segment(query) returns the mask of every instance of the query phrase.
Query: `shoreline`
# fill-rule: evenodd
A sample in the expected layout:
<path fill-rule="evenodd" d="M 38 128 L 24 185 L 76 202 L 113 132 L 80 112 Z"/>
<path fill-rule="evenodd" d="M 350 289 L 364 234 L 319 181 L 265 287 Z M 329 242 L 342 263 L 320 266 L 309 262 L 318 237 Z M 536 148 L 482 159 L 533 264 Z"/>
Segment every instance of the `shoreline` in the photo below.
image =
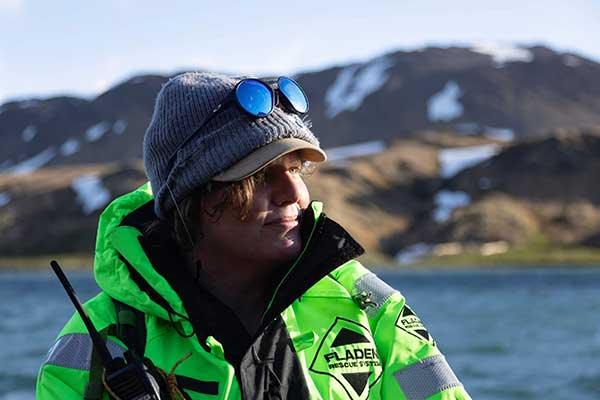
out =
<path fill-rule="evenodd" d="M 51 255 L 21 256 L 8 257 L 0 256 L 0 271 L 41 271 L 46 270 L 51 271 L 50 266 L 50 261 L 55 260 L 60 264 L 61 268 L 67 270 L 88 271 L 92 272 L 93 259 L 93 255 L 85 254 L 53 254 Z"/>
<path fill-rule="evenodd" d="M 487 269 L 491 270 L 510 267 L 511 268 L 528 270 L 534 268 L 600 268 L 600 249 L 590 248 L 556 248 L 552 250 L 534 251 L 512 250 L 505 253 L 488 256 L 472 253 L 466 253 L 449 256 L 427 256 L 410 264 L 399 264 L 391 257 L 377 253 L 365 254 L 357 259 L 367 267 L 384 271 L 403 270 L 450 270 Z M 56 259 L 64 270 L 87 271 L 93 272 L 93 254 L 75 253 L 77 254 L 58 254 L 27 256 L 0 257 L 0 271 L 9 271 L 13 272 L 26 271 L 50 271 L 49 262 Z"/>

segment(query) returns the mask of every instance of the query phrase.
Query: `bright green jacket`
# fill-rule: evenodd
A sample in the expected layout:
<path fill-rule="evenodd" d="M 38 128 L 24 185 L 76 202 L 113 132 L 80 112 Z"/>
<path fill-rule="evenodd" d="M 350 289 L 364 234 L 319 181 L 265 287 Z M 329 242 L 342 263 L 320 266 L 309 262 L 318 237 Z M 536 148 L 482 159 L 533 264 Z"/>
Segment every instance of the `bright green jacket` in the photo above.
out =
<path fill-rule="evenodd" d="M 284 334 L 283 346 L 290 346 L 292 359 L 286 368 L 271 359 L 271 371 L 280 377 L 271 379 L 284 387 L 278 394 L 284 398 L 339 399 L 466 399 L 470 398 L 419 319 L 405 303 L 404 297 L 356 261 L 344 259 L 354 254 L 348 248 L 359 246 L 340 227 L 325 216 L 320 203 L 312 202 L 309 208 L 314 219 L 301 254 L 275 288 L 273 297 L 266 312 L 265 330 L 279 320 L 279 332 Z M 100 217 L 94 267 L 95 279 L 103 291 L 84 305 L 97 330 L 106 331 L 116 320 L 113 298 L 145 313 L 146 339 L 145 356 L 167 371 L 188 352 L 193 354 L 176 368 L 176 374 L 181 385 L 192 399 L 270 398 L 271 393 L 258 387 L 263 383 L 252 380 L 246 364 L 234 365 L 227 360 L 227 350 L 214 336 L 195 334 L 185 337 L 203 322 L 193 323 L 182 299 L 171 283 L 153 265 L 143 245 L 141 229 L 122 223 L 153 200 L 148 184 L 113 201 Z M 92 345 L 81 319 L 75 314 L 62 330 L 39 371 L 37 386 L 37 399 L 81 399 L 88 383 Z M 323 266 L 317 253 L 328 246 L 328 240 L 338 247 L 328 258 L 342 261 L 341 265 Z M 112 355 L 122 354 L 126 346 L 118 337 L 109 336 L 107 342 Z M 300 287 L 311 278 L 315 282 L 292 300 L 284 301 L 287 288 Z M 307 278 L 303 269 L 319 272 L 318 276 Z M 309 267 L 304 261 L 311 259 L 320 261 Z M 329 229 L 334 233 L 328 239 L 323 236 Z M 295 368 L 291 377 L 289 368 Z"/>

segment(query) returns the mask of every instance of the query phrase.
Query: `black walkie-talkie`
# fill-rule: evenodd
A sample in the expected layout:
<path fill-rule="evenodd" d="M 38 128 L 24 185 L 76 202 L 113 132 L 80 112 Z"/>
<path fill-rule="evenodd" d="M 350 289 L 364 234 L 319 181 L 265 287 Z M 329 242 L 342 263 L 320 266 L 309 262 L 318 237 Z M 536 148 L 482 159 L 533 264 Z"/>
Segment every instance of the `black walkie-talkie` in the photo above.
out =
<path fill-rule="evenodd" d="M 74 290 L 57 262 L 53 260 L 50 264 L 83 321 L 90 335 L 94 348 L 100 357 L 103 366 L 105 370 L 105 380 L 107 385 L 114 394 L 121 400 L 160 400 L 160 389 L 155 379 L 148 372 L 142 361 L 134 354 L 129 350 L 124 353 L 125 358 L 117 357 L 113 358 L 108 350 L 106 344 L 96 329 L 85 311 Z"/>

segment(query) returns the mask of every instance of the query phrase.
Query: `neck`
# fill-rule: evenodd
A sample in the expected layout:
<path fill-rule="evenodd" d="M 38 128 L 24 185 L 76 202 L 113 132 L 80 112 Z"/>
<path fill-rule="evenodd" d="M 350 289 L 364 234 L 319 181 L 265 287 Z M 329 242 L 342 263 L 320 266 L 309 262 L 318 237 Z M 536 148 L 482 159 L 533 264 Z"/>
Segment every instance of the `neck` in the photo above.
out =
<path fill-rule="evenodd" d="M 195 251 L 192 255 L 192 263 L 193 275 L 197 277 L 198 283 L 233 310 L 244 325 L 249 333 L 253 334 L 258 328 L 268 300 L 272 268 L 252 264 L 249 260 L 231 260 L 226 257 L 216 258 L 209 252 Z"/>

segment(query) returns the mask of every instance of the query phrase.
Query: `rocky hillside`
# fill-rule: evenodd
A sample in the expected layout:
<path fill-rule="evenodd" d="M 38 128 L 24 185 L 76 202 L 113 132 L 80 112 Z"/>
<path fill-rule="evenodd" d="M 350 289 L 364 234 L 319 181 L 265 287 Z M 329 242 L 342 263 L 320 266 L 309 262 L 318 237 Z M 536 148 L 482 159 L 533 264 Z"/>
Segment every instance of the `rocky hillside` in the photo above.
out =
<path fill-rule="evenodd" d="M 560 132 L 542 141 L 529 141 L 510 147 L 487 162 L 462 172 L 450 180 L 447 188 L 467 193 L 474 203 L 472 212 L 466 211 L 457 214 L 447 228 L 446 234 L 458 240 L 483 239 L 487 234 L 515 243 L 539 231 L 556 243 L 585 243 L 598 234 L 600 227 L 600 195 L 596 180 L 600 172 L 600 131 L 579 133 L 573 132 Z M 476 217 L 478 207 L 480 217 L 486 215 L 489 227 L 486 231 L 456 231 L 456 226 L 463 225 L 466 219 Z M 509 212 L 516 215 L 509 216 L 513 221 L 509 234 L 502 234 L 503 227 L 493 223 L 495 215 Z M 486 203 L 495 204 L 494 209 L 487 213 L 484 208 Z"/>
<path fill-rule="evenodd" d="M 600 245 L 600 199 L 592 181 L 599 174 L 600 134 L 595 132 L 556 133 L 545 138 L 509 143 L 494 141 L 481 137 L 459 136 L 441 132 L 423 132 L 410 139 L 399 139 L 385 143 L 379 151 L 368 154 L 367 149 L 347 148 L 345 157 L 338 149 L 337 160 L 323 166 L 307 179 L 313 198 L 325 201 L 327 214 L 342 222 L 370 252 L 404 260 L 407 251 L 459 252 L 464 247 L 507 249 L 541 236 L 556 244 Z M 0 256 L 10 256 L 69 252 L 78 253 L 92 252 L 98 215 L 109 200 L 145 182 L 141 162 L 45 168 L 24 176 L 0 175 Z"/>
<path fill-rule="evenodd" d="M 600 152 L 600 131 L 559 132 L 545 138 L 513 143 L 502 148 L 485 146 L 457 149 L 441 149 L 438 154 L 440 171 L 443 175 L 444 161 L 452 163 L 448 153 L 466 151 L 479 152 L 481 157 L 472 165 L 440 180 L 429 180 L 430 195 L 423 198 L 418 209 L 413 210 L 413 223 L 409 228 L 382 239 L 380 244 L 385 252 L 393 254 L 416 245 L 457 244 L 463 246 L 483 246 L 487 243 L 503 243 L 504 249 L 522 245 L 541 238 L 557 245 L 598 245 L 600 234 L 600 198 L 594 182 L 600 171 L 598 156 Z"/>
<path fill-rule="evenodd" d="M 2 240 L 0 244 L 0 257 L 63 253 L 84 253 L 93 251 L 97 224 L 100 211 L 113 197 L 127 192 L 143 183 L 145 179 L 141 162 L 131 164 L 115 163 L 44 168 L 24 176 L 17 176 L 8 174 L 0 175 L 0 236 Z"/>

